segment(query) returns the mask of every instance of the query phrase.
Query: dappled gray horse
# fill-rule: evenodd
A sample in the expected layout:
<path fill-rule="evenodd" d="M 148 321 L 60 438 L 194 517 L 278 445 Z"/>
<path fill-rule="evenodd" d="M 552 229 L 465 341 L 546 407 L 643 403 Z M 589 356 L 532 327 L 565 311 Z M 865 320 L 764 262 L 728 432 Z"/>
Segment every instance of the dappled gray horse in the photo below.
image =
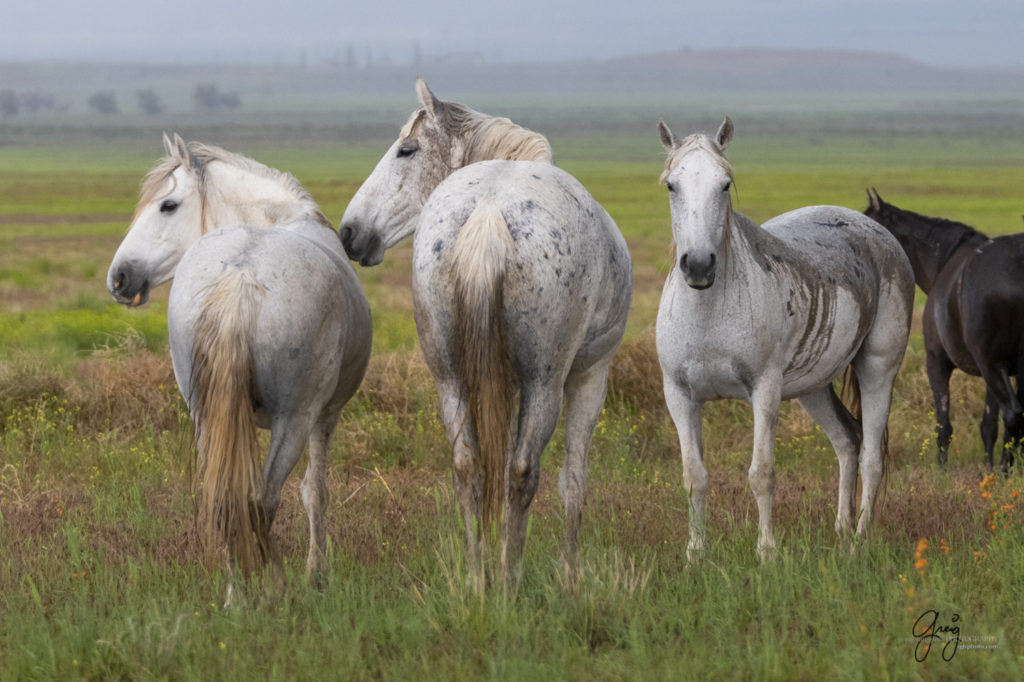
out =
<path fill-rule="evenodd" d="M 454 481 L 464 518 L 473 569 L 478 569 L 485 529 L 498 514 L 505 499 L 502 564 L 507 580 L 515 584 L 525 536 L 528 509 L 538 485 L 541 453 L 554 432 L 564 396 L 566 403 L 566 456 L 558 481 L 566 517 L 564 559 L 574 569 L 578 534 L 586 488 L 588 447 L 604 401 L 609 364 L 621 340 L 631 300 L 632 272 L 627 246 L 613 220 L 572 176 L 552 165 L 548 140 L 505 119 L 482 114 L 459 104 L 437 100 L 421 79 L 415 86 L 421 104 L 348 206 L 341 224 L 342 239 L 349 256 L 366 266 L 380 263 L 384 251 L 415 231 L 413 262 L 414 309 L 420 343 L 438 389 L 443 422 L 454 451 Z"/>
<path fill-rule="evenodd" d="M 266 558 L 270 528 L 279 504 L 282 485 L 309 443 L 309 462 L 300 490 L 311 528 L 307 570 L 318 580 L 324 571 L 327 454 L 341 409 L 360 384 L 369 358 L 372 331 L 368 304 L 336 233 L 310 196 L 293 177 L 216 147 L 184 142 L 179 136 L 163 139 L 167 157 L 147 175 L 131 228 L 114 257 L 107 284 L 116 301 L 135 306 L 147 301 L 150 290 L 174 277 L 168 308 L 168 329 L 175 377 L 191 412 L 198 447 L 196 477 L 200 529 L 209 545 L 227 549 L 229 557 L 247 569 Z M 271 429 L 270 449 L 262 466 L 256 427 Z"/>
<path fill-rule="evenodd" d="M 705 512 L 708 477 L 703 461 L 700 409 L 704 401 L 732 398 L 751 402 L 754 413 L 754 448 L 748 477 L 760 512 L 758 550 L 763 559 L 772 555 L 775 547 L 771 518 L 775 479 L 773 449 L 780 399 L 796 398 L 829 437 L 838 456 L 840 475 L 836 530 L 843 533 L 853 526 L 858 460 L 863 487 L 856 535 L 865 535 L 884 468 L 883 443 L 891 401 L 892 385 L 906 349 L 914 296 L 913 271 L 900 245 L 882 226 L 853 210 L 831 206 L 807 207 L 780 215 L 759 227 L 731 207 L 732 167 L 723 155 L 734 129 L 728 117 L 714 138 L 696 134 L 679 141 L 662 121 L 658 129 L 668 157 L 662 179 L 668 189 L 677 258 L 664 286 L 657 321 L 657 346 L 667 404 L 680 437 L 685 486 L 690 496 L 689 558 L 705 549 Z M 858 421 L 839 400 L 831 384 L 849 365 L 852 369 L 863 407 Z"/>

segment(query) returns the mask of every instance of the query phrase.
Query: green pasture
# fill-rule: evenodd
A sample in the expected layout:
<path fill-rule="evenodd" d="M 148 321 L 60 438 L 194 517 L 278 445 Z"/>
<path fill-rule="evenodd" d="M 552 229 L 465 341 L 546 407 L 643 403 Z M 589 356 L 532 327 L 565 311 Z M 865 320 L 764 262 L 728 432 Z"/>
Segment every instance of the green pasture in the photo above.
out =
<path fill-rule="evenodd" d="M 977 427 L 984 396 L 980 381 L 957 375 L 953 383 L 955 443 L 948 470 L 935 467 L 931 405 L 919 332 L 915 332 L 897 387 L 890 425 L 891 460 L 871 542 L 851 551 L 833 532 L 838 468 L 826 439 L 795 404 L 783 410 L 777 435 L 775 521 L 781 556 L 768 566 L 756 559 L 756 511 L 746 478 L 752 422 L 749 407 L 728 401 L 705 407 L 705 444 L 712 481 L 709 555 L 698 564 L 686 565 L 686 500 L 675 432 L 663 405 L 652 329 L 662 283 L 670 265 L 667 193 L 657 182 L 664 158 L 654 126 L 661 113 L 679 136 L 691 132 L 667 112 L 653 113 L 649 134 L 560 130 L 551 137 L 558 163 L 578 177 L 618 222 L 631 248 L 635 272 L 634 308 L 591 453 L 590 490 L 581 539 L 583 574 L 573 585 L 557 564 L 562 520 L 556 485 L 562 449 L 561 430 L 545 454 L 519 592 L 469 590 L 446 439 L 438 418 L 432 382 L 419 355 L 409 290 L 411 243 L 395 248 L 380 267 L 359 271 L 374 314 L 374 355 L 363 387 L 343 413 L 330 456 L 329 581 L 318 591 L 303 577 L 307 532 L 295 472 L 274 527 L 285 580 L 269 573 L 251 578 L 244 608 L 222 609 L 226 575 L 203 564 L 190 513 L 190 427 L 166 357 L 166 288 L 140 311 L 117 307 L 105 292 L 106 269 L 134 210 L 140 180 L 161 154 L 159 131 L 61 136 L 65 143 L 0 146 L 0 679 L 669 679 L 1012 679 L 1024 665 L 1024 530 L 1019 497 L 1024 477 L 985 479 Z M 828 202 L 863 210 L 867 186 L 903 208 L 964 221 L 992 234 L 1020 231 L 1024 200 L 1024 138 L 895 126 L 772 126 L 735 117 L 736 207 L 758 222 L 798 206 Z M 349 199 L 389 143 L 388 138 L 308 144 L 274 127 L 223 134 L 233 149 L 296 175 L 336 225 Z M 937 610 L 936 626 L 959 626 L 959 649 L 932 647 L 923 662 L 913 630 L 916 618 Z M 711 132 L 721 118 L 717 113 L 700 123 Z"/>

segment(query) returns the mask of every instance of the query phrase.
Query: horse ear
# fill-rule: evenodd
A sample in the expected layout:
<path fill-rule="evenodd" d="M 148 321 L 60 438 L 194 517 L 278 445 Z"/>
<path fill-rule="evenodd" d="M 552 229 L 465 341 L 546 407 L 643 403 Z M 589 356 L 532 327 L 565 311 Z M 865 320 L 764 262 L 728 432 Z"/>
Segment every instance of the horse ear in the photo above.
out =
<path fill-rule="evenodd" d="M 163 131 L 162 138 L 162 143 L 164 151 L 166 156 L 173 156 L 174 152 L 174 148 L 171 140 L 167 133 Z"/>
<path fill-rule="evenodd" d="M 867 210 L 872 211 L 878 211 L 880 208 L 876 194 L 871 193 L 873 188 L 868 188 L 866 191 L 868 203 Z"/>
<path fill-rule="evenodd" d="M 734 131 L 734 127 L 730 117 L 726 116 L 717 133 L 716 132 L 715 141 L 723 152 L 731 141 Z"/>
<path fill-rule="evenodd" d="M 174 157 L 187 168 L 192 168 L 192 159 L 187 144 L 178 133 L 174 133 L 172 142 L 173 150 L 168 154 Z"/>
<path fill-rule="evenodd" d="M 874 197 L 874 204 L 877 210 L 881 210 L 884 201 L 875 187 L 871 187 Z"/>
<path fill-rule="evenodd" d="M 662 119 L 659 119 L 658 128 L 661 143 L 665 150 L 670 153 L 679 145 L 679 142 L 667 125 Z"/>
<path fill-rule="evenodd" d="M 421 106 L 427 111 L 432 119 L 440 112 L 441 106 L 441 102 L 435 96 L 422 78 L 417 78 L 415 84 L 416 92 Z"/>

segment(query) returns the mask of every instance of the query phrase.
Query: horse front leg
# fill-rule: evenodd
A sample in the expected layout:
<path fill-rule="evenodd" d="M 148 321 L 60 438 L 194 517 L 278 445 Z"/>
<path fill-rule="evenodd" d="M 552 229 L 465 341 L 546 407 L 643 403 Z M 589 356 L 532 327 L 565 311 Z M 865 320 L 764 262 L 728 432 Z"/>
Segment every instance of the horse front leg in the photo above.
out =
<path fill-rule="evenodd" d="M 748 479 L 757 504 L 759 515 L 759 533 L 757 550 L 762 561 L 772 560 L 777 553 L 772 524 L 772 509 L 775 484 L 774 461 L 774 443 L 781 397 L 781 376 L 762 379 L 753 391 L 751 399 L 754 415 L 754 439 L 751 465 L 748 474 Z"/>
<path fill-rule="evenodd" d="M 518 427 L 515 447 L 507 473 L 507 495 L 502 540 L 502 567 L 507 585 L 514 589 L 518 584 L 520 576 L 520 565 L 525 539 L 529 507 L 536 492 L 539 481 L 541 453 L 555 431 L 562 402 L 562 390 L 556 386 L 527 386 L 521 390 Z"/>
<path fill-rule="evenodd" d="M 666 374 L 663 379 L 664 390 L 667 406 L 676 428 L 680 444 L 683 472 L 684 487 L 688 498 L 688 513 L 689 539 L 687 549 L 687 561 L 692 562 L 702 559 L 706 546 L 705 514 L 708 485 L 708 473 L 703 462 L 701 419 L 701 403 L 690 399 L 689 392 Z"/>
<path fill-rule="evenodd" d="M 575 577 L 578 571 L 577 556 L 577 542 L 587 490 L 588 472 L 587 463 L 593 432 L 598 422 L 604 404 L 610 360 L 591 368 L 579 376 L 570 378 L 566 388 L 566 455 L 558 480 L 558 489 L 565 508 L 565 539 L 562 558 L 569 577 Z"/>

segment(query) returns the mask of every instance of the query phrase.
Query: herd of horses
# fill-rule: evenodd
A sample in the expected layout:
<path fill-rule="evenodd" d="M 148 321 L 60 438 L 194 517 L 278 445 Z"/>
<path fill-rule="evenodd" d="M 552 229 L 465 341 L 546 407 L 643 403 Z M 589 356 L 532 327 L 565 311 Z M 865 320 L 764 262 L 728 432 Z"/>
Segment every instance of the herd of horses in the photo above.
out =
<path fill-rule="evenodd" d="M 625 241 L 614 221 L 574 177 L 554 165 L 547 139 L 510 121 L 437 99 L 422 80 L 415 82 L 419 106 L 348 205 L 337 232 L 294 177 L 221 149 L 164 135 L 165 158 L 146 177 L 131 227 L 110 265 L 108 287 L 116 301 L 132 306 L 144 304 L 152 289 L 174 278 L 167 309 L 173 371 L 194 423 L 196 518 L 207 544 L 244 572 L 264 564 L 284 482 L 308 445 L 309 457 L 300 492 L 311 528 L 306 570 L 318 582 L 325 573 L 326 458 L 341 409 L 360 385 L 371 352 L 371 311 L 350 260 L 369 267 L 380 263 L 387 249 L 413 234 L 412 290 L 419 343 L 438 391 L 442 421 L 453 450 L 453 480 L 465 526 L 471 578 L 486 580 L 484 556 L 493 527 L 501 526 L 501 574 L 512 587 L 517 583 L 530 505 L 538 486 L 541 456 L 565 404 L 565 457 L 557 485 L 565 510 L 564 564 L 575 572 L 591 439 L 604 402 L 609 368 L 623 334 L 632 299 L 632 264 Z M 886 430 L 894 381 L 907 346 L 916 284 L 928 295 L 924 318 L 927 370 L 936 405 L 939 461 L 944 464 L 951 435 L 948 380 L 954 367 L 984 378 L 987 391 L 981 433 L 991 469 L 999 414 L 1005 424 L 1001 468 L 1008 469 L 1024 432 L 1020 378 L 1023 374 L 1024 235 L 989 238 L 965 225 L 902 211 L 871 190 L 866 213 L 833 206 L 801 207 L 758 226 L 732 208 L 733 170 L 724 153 L 734 133 L 728 117 L 714 136 L 695 134 L 679 140 L 662 121 L 658 133 L 668 155 L 661 181 L 667 188 L 675 253 L 657 315 L 656 340 L 667 406 L 678 431 L 689 507 L 689 559 L 704 551 L 708 474 L 704 465 L 700 413 L 703 402 L 734 397 L 753 404 L 753 453 L 748 477 L 759 511 L 758 553 L 772 557 L 773 447 L 780 400 L 796 398 L 824 431 L 837 452 L 840 482 L 835 530 L 850 543 L 866 535 L 884 467 Z M 840 376 L 860 397 L 846 407 L 833 386 Z M 264 458 L 257 429 L 270 428 L 270 447 Z"/>

